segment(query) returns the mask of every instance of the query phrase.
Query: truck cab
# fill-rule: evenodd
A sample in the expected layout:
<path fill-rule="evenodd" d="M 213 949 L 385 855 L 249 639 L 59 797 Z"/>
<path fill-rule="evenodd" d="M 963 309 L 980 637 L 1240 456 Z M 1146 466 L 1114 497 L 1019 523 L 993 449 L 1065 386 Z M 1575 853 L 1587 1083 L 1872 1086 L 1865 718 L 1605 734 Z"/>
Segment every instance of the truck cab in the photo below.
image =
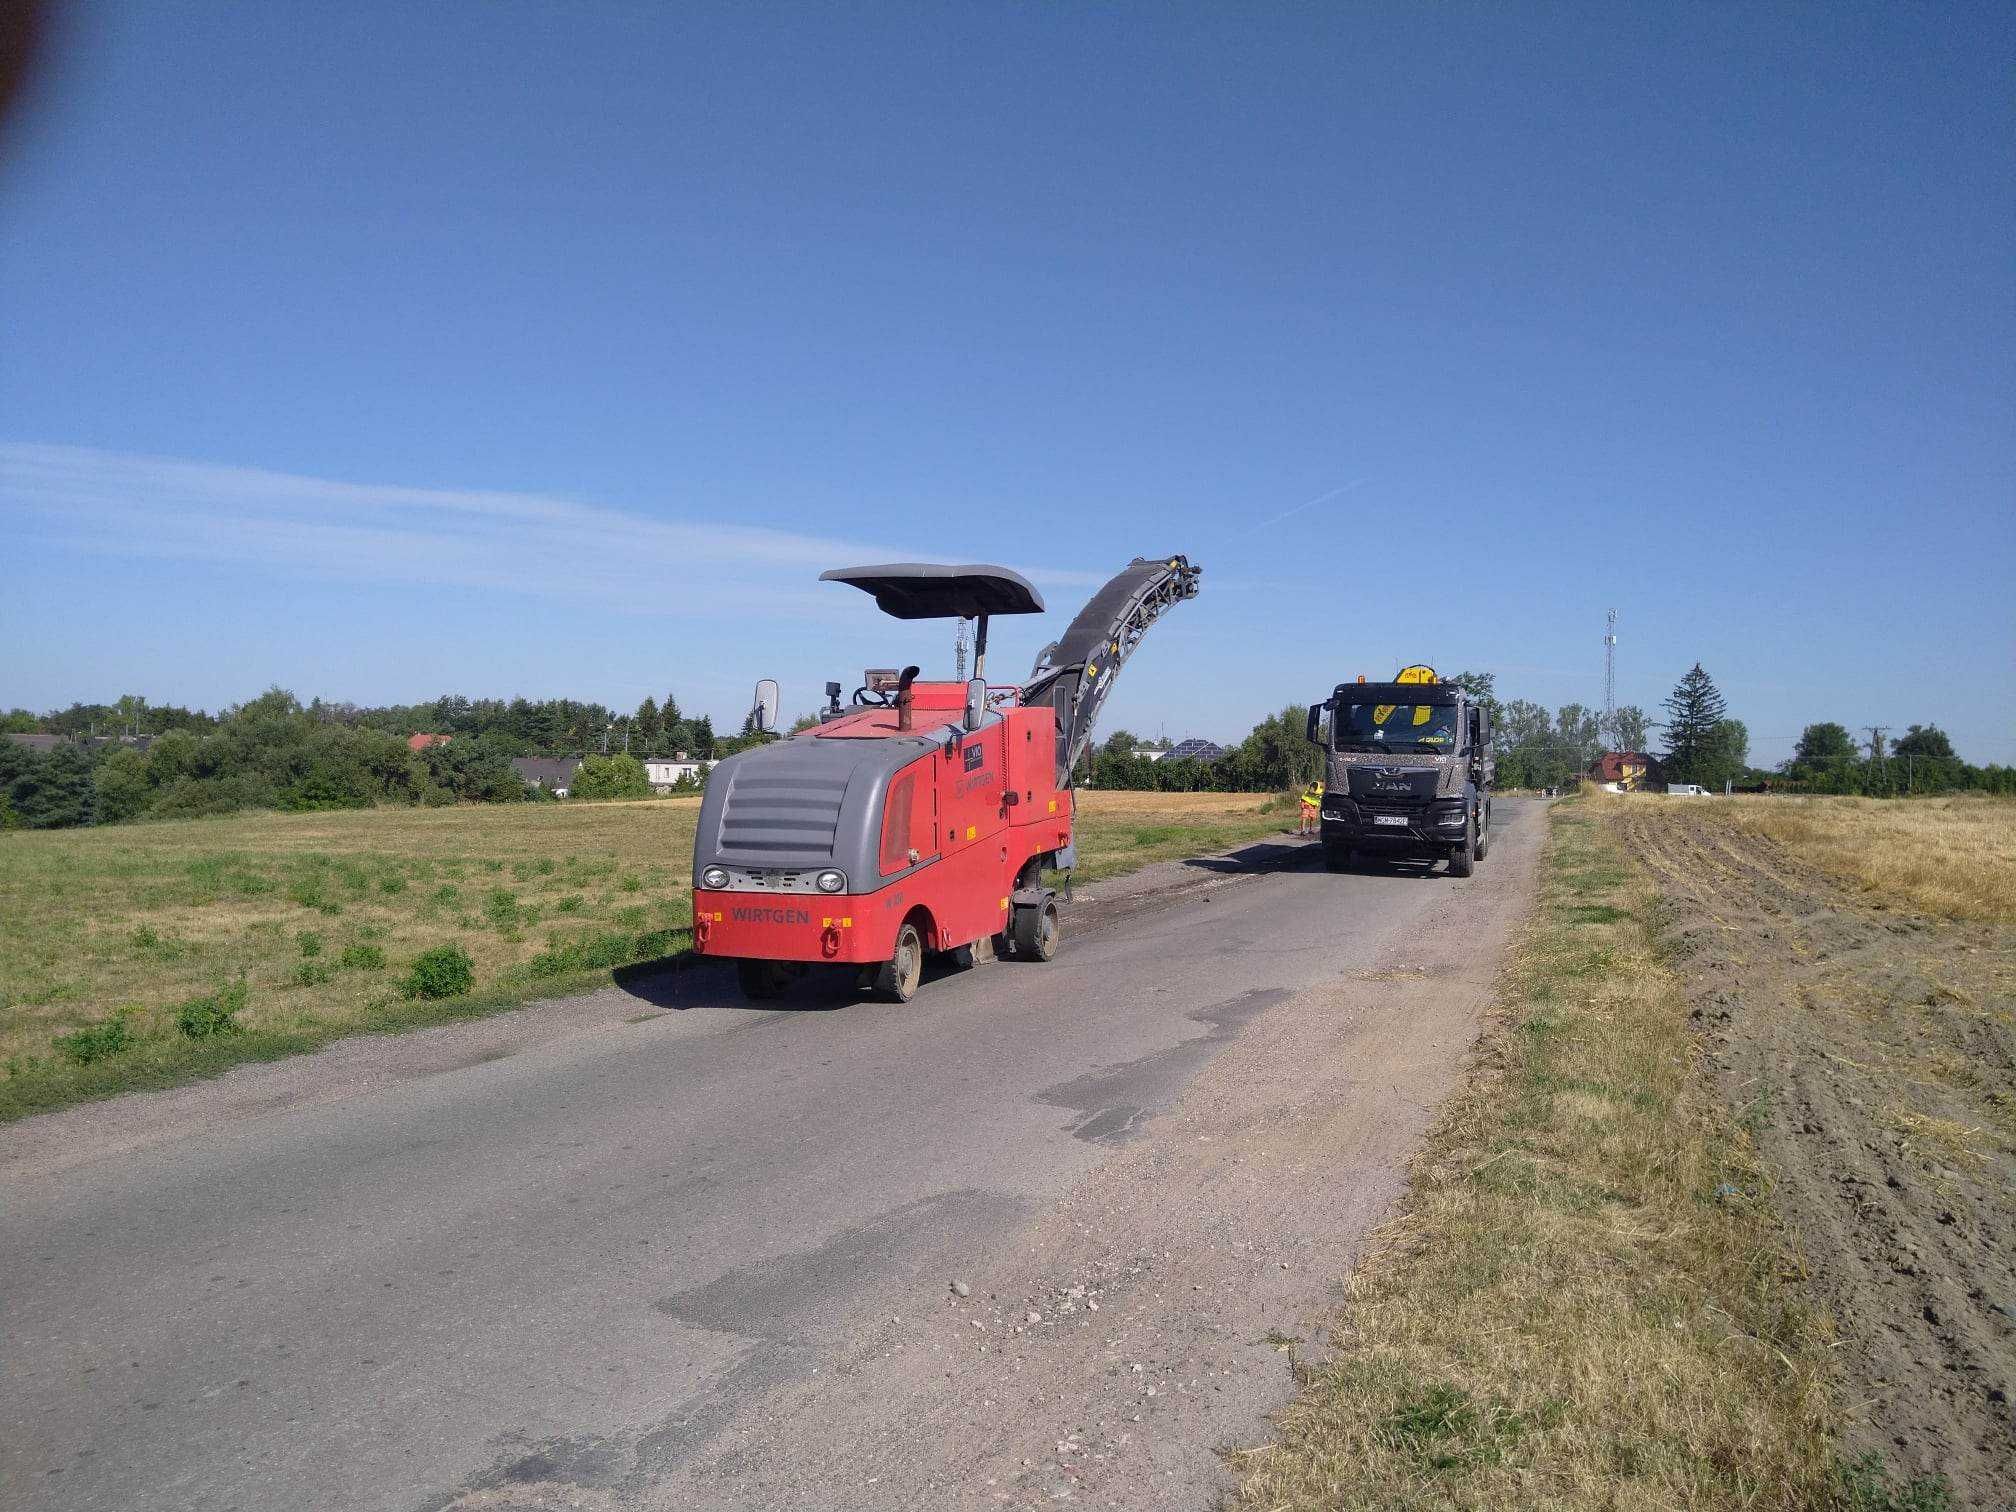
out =
<path fill-rule="evenodd" d="M 1309 711 L 1307 737 L 1325 753 L 1319 832 L 1327 863 L 1335 870 L 1349 869 L 1367 857 L 1447 859 L 1451 876 L 1468 877 L 1489 849 L 1495 769 L 1490 712 L 1457 684 L 1443 682 L 1427 667 L 1409 667 L 1392 682 L 1345 682 Z"/>

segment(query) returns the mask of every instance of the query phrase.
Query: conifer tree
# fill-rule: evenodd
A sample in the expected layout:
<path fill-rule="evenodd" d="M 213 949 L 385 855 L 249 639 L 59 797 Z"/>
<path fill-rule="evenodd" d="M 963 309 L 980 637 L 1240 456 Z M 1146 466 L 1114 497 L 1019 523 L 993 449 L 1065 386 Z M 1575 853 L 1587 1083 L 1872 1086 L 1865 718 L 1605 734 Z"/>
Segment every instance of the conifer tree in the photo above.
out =
<path fill-rule="evenodd" d="M 1666 726 L 1668 747 L 1665 758 L 1669 780 L 1676 782 L 1707 782 L 1712 775 L 1706 769 L 1718 763 L 1717 728 L 1725 718 L 1726 705 L 1709 674 L 1697 662 L 1662 703 L 1669 717 Z"/>

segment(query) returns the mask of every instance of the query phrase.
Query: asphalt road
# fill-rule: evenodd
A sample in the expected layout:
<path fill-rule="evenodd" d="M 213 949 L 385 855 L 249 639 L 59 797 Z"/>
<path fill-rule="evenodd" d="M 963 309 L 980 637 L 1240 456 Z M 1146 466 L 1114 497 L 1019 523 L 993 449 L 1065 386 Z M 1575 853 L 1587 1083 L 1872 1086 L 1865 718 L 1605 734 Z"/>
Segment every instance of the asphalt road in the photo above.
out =
<path fill-rule="evenodd" d="M 1406 871 L 1330 876 L 1303 850 L 1258 847 L 1239 861 L 1173 864 L 1096 890 L 1067 914 L 1065 950 L 1049 965 L 994 963 L 938 979 L 902 1008 L 802 988 L 782 1008 L 746 1009 L 716 968 L 659 974 L 587 997 L 409 1036 L 357 1040 L 197 1086 L 83 1107 L 0 1130 L 0 1507 L 41 1512 L 735 1508 L 1094 1506 L 1204 1508 L 1225 1480 L 1218 1448 L 1256 1442 L 1292 1387 L 1285 1337 L 1316 1353 L 1326 1299 L 1398 1192 L 1405 1159 L 1458 1072 L 1534 874 L 1540 807 L 1502 800 L 1495 850 L 1468 882 Z"/>

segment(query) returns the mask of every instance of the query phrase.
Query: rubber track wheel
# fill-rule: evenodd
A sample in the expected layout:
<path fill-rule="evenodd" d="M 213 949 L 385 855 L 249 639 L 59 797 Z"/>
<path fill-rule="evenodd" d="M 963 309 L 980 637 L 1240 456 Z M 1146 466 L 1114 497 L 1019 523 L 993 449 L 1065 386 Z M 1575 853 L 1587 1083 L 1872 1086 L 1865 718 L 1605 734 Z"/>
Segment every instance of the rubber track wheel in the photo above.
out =
<path fill-rule="evenodd" d="M 776 962 L 754 959 L 737 960 L 737 973 L 740 990 L 746 998 L 752 1001 L 765 1001 L 777 998 L 782 994 L 787 984 L 787 978 Z"/>
<path fill-rule="evenodd" d="M 1015 910 L 1013 929 L 1016 957 L 1023 960 L 1046 961 L 1053 959 L 1058 949 L 1061 927 L 1056 903 L 1053 897 L 1036 907 Z"/>
<path fill-rule="evenodd" d="M 925 951 L 920 933 L 914 924 L 906 923 L 900 928 L 893 956 L 878 968 L 874 980 L 874 990 L 877 996 L 888 1002 L 905 1003 L 913 998 L 920 984 Z"/>

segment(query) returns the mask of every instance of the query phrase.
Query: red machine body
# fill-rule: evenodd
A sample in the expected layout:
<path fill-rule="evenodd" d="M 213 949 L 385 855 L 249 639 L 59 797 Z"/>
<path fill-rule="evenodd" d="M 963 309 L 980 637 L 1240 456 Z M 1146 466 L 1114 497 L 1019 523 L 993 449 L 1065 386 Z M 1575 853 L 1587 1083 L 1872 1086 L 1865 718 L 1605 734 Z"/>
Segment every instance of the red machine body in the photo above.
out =
<path fill-rule="evenodd" d="M 809 963 L 879 964 L 891 958 L 902 923 L 916 922 L 928 950 L 947 951 L 1006 932 L 1014 893 L 1037 861 L 1072 846 L 1073 793 L 1055 784 L 1055 714 L 1049 707 L 1009 707 L 994 722 L 942 744 L 897 770 L 888 790 L 872 878 L 852 877 L 847 892 L 776 895 L 695 888 L 695 950 L 704 955 Z M 798 740 L 888 740 L 902 733 L 958 732 L 965 704 L 966 684 L 913 683 L 913 729 L 899 733 L 900 711 L 877 707 L 851 713 L 794 737 Z"/>
<path fill-rule="evenodd" d="M 1097 593 L 1018 687 L 988 687 L 983 679 L 990 616 L 1042 613 L 1042 597 L 1028 581 L 1006 567 L 909 563 L 835 570 L 822 576 L 870 592 L 884 611 L 899 619 L 966 619 L 975 625 L 973 681 L 920 682 L 917 667 L 868 673 L 846 709 L 833 682 L 821 724 L 730 756 L 710 772 L 695 835 L 693 916 L 696 952 L 736 962 L 746 994 L 769 998 L 811 964 L 852 966 L 884 996 L 905 1001 L 919 985 L 924 957 L 992 941 L 995 953 L 1041 962 L 1055 954 L 1059 931 L 1058 903 L 1042 874 L 1072 867 L 1075 805 L 1069 779 L 1116 673 L 1155 617 L 1197 591 L 1197 569 L 1180 557 L 1138 559 Z M 776 686 L 760 683 L 754 721 L 759 730 L 775 725 Z"/>

